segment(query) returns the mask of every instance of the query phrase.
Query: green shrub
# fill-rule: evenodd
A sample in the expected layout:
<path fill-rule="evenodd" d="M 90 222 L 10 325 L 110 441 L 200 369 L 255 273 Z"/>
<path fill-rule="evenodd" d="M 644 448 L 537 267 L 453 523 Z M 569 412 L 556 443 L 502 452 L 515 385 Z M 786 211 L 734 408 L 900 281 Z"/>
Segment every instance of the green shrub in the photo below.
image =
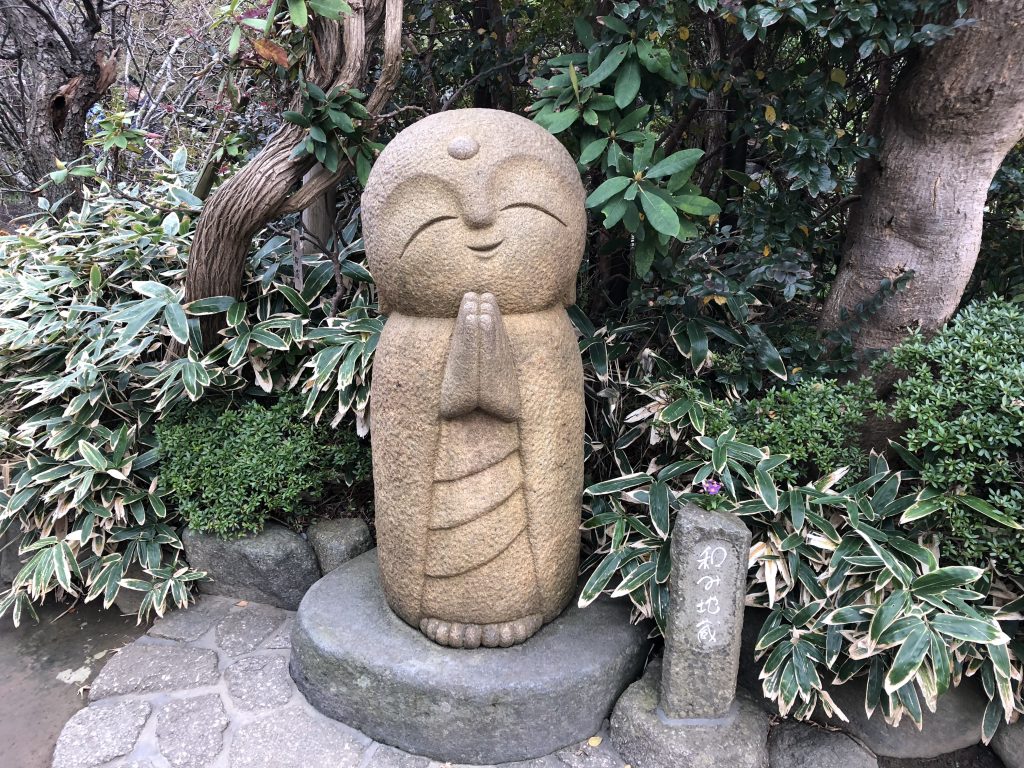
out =
<path fill-rule="evenodd" d="M 925 483 L 956 498 L 949 501 L 940 518 L 944 532 L 943 553 L 954 562 L 982 564 L 991 558 L 1016 573 L 1024 573 L 1024 532 L 1006 527 L 1006 521 L 1024 522 L 1024 309 L 997 298 L 968 306 L 948 326 L 928 340 L 918 335 L 898 346 L 886 360 L 907 375 L 895 384 L 894 416 L 909 423 L 902 439 Z"/>
<path fill-rule="evenodd" d="M 769 449 L 776 454 L 786 454 L 790 461 L 776 472 L 783 481 L 796 482 L 799 477 L 819 476 L 836 467 L 848 466 L 855 475 L 867 467 L 868 454 L 858 444 L 859 430 L 870 410 L 881 406 L 875 399 L 869 382 L 841 384 L 831 380 L 802 381 L 794 387 L 774 389 L 757 399 L 741 401 L 732 409 L 731 418 L 737 432 L 737 440 Z"/>
<path fill-rule="evenodd" d="M 190 527 L 228 538 L 261 531 L 268 516 L 288 523 L 308 509 L 311 502 L 321 497 L 330 483 L 343 479 L 349 484 L 369 476 L 369 452 L 351 430 L 336 430 L 302 418 L 302 401 L 295 396 L 285 396 L 269 407 L 252 400 L 239 406 L 215 402 L 189 411 L 179 420 L 169 420 L 157 428 L 163 462 L 162 476 Z"/>

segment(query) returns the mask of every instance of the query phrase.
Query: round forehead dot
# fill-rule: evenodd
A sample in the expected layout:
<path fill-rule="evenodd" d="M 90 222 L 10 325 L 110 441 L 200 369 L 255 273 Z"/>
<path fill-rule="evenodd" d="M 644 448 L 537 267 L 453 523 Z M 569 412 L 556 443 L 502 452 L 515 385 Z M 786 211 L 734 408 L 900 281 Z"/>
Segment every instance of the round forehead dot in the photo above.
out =
<path fill-rule="evenodd" d="M 449 155 L 456 159 L 463 160 L 468 159 L 476 155 L 479 150 L 479 145 L 474 139 L 464 136 L 453 138 L 448 147 L 448 151 Z"/>

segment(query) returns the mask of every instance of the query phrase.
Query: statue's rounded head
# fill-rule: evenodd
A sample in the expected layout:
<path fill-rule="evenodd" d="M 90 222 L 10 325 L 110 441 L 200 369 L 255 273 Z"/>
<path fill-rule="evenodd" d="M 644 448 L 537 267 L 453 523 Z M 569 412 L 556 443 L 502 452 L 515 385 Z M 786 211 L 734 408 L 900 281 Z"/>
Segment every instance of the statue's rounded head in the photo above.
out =
<path fill-rule="evenodd" d="M 434 114 L 401 131 L 386 147 L 374 165 L 362 198 L 363 233 L 370 267 L 376 281 L 383 310 L 418 316 L 456 317 L 462 297 L 468 292 L 493 292 L 503 313 L 522 313 L 571 304 L 586 235 L 585 192 L 573 159 L 553 136 L 535 123 L 507 111 L 467 109 Z"/>

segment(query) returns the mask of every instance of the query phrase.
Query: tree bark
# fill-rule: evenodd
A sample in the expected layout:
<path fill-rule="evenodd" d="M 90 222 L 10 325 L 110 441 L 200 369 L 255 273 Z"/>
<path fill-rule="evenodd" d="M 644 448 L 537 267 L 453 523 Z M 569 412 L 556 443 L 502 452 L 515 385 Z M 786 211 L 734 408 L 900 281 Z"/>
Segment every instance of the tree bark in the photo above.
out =
<path fill-rule="evenodd" d="M 702 195 L 711 197 L 713 184 L 721 177 L 722 153 L 726 141 L 729 119 L 726 96 L 718 86 L 709 89 L 703 112 L 699 117 L 699 129 L 700 147 L 706 152 L 703 161 L 695 171 L 694 182 L 701 190 Z M 722 35 L 715 19 L 705 15 L 702 22 L 707 51 L 702 56 L 701 65 L 712 64 L 722 59 Z"/>
<path fill-rule="evenodd" d="M 312 255 L 320 253 L 325 253 L 334 234 L 336 191 L 333 186 L 302 212 L 302 245 L 301 250 L 303 255 Z M 311 182 L 319 172 L 323 172 L 323 168 L 318 164 L 304 176 L 303 183 Z"/>
<path fill-rule="evenodd" d="M 978 22 L 926 51 L 901 74 L 887 103 L 882 121 L 879 161 L 864 167 L 860 205 L 850 220 L 841 265 L 819 322 L 823 335 L 844 325 L 844 312 L 856 316 L 858 307 L 876 296 L 883 280 L 894 280 L 909 271 L 914 272 L 907 289 L 884 300 L 879 310 L 860 320 L 861 331 L 854 337 L 854 348 L 862 361 L 870 351 L 889 349 L 919 327 L 925 334 L 939 329 L 956 310 L 974 267 L 980 246 L 984 208 L 990 182 L 1008 151 L 1024 136 L 1024 0 L 990 0 L 973 3 L 967 15 Z"/>
<path fill-rule="evenodd" d="M 185 301 L 220 295 L 239 297 L 248 249 L 253 235 L 269 221 L 280 216 L 301 211 L 322 198 L 325 192 L 335 186 L 345 168 L 334 174 L 324 171 L 312 175 L 303 183 L 303 176 L 315 165 L 311 156 L 293 157 L 292 150 L 304 136 L 304 129 L 286 122 L 271 138 L 265 147 L 246 165 L 214 192 L 199 218 L 186 272 Z M 402 0 L 366 0 L 350 3 L 354 11 L 340 24 L 316 19 L 317 57 L 307 77 L 327 91 L 334 86 L 357 87 L 365 75 L 369 42 L 384 22 L 384 53 L 383 74 L 368 102 L 368 109 L 375 114 L 386 101 L 386 95 L 378 92 L 394 88 L 398 67 L 388 59 L 400 56 Z M 218 316 L 202 317 L 203 344 L 207 349 L 215 345 L 223 320 Z M 185 350 L 178 348 L 171 351 L 180 354 Z"/>
<path fill-rule="evenodd" d="M 0 21 L 7 37 L 16 46 L 17 92 L 5 94 L 0 106 L 13 109 L 21 124 L 8 124 L 4 144 L 17 145 L 21 157 L 22 169 L 30 183 L 35 183 L 57 168 L 56 161 L 70 162 L 83 154 L 87 113 L 116 78 L 117 60 L 102 50 L 100 39 L 102 5 L 49 6 L 42 0 L 4 0 L 0 5 Z M 65 183 L 48 188 L 47 197 L 52 201 L 71 192 L 73 203 L 81 190 L 70 176 Z"/>

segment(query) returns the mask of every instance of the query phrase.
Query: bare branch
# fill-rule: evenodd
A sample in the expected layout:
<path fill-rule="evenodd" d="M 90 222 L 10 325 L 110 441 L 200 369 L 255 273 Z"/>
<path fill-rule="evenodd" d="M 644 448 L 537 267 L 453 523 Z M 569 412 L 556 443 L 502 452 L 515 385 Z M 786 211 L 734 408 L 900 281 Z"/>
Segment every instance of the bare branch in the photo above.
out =
<path fill-rule="evenodd" d="M 520 63 L 520 60 L 512 60 L 484 70 L 460 86 L 441 106 L 440 111 L 447 111 L 465 91 L 484 77 L 494 72 Z"/>
<path fill-rule="evenodd" d="M 378 113 L 383 107 L 392 94 L 399 78 L 400 70 L 402 46 L 402 0 L 386 0 L 383 41 L 384 57 L 380 76 L 374 90 L 367 104 L 368 110 L 373 114 Z"/>

